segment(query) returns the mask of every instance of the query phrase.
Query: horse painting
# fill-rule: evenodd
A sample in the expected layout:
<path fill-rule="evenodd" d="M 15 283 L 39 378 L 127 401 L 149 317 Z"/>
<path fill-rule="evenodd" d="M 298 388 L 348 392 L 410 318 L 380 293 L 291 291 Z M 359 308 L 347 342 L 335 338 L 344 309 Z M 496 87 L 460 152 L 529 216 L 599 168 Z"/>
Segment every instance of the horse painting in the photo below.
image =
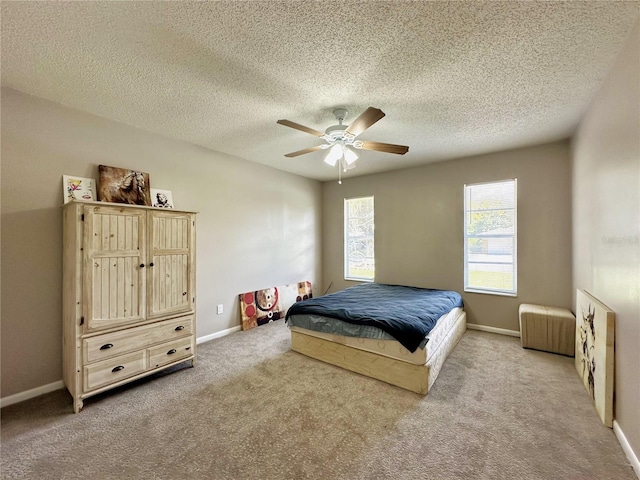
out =
<path fill-rule="evenodd" d="M 131 204 L 151 206 L 150 190 L 149 183 L 149 176 L 147 173 L 119 168 L 100 165 L 99 168 L 100 176 L 99 201 Z"/>

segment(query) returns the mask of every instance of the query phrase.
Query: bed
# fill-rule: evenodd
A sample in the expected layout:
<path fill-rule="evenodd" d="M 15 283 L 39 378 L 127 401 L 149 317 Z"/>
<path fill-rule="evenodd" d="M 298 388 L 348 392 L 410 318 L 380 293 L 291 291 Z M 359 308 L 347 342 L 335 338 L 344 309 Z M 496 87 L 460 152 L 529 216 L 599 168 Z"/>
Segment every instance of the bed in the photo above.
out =
<path fill-rule="evenodd" d="M 394 385 L 426 396 L 435 381 L 444 362 L 466 330 L 466 316 L 460 294 L 452 291 L 373 283 L 367 283 L 348 288 L 342 291 L 295 303 L 287 312 L 286 321 L 291 333 L 292 350 L 302 354 Z"/>

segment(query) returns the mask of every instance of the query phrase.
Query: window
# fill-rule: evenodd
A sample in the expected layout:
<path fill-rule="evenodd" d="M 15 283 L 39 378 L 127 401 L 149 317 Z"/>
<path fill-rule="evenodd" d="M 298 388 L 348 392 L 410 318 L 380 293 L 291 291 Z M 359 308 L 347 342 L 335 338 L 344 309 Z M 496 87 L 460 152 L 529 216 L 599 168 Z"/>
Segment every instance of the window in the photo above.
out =
<path fill-rule="evenodd" d="M 499 182 L 465 185 L 464 190 L 465 225 L 464 230 L 465 239 L 464 254 L 464 290 L 470 292 L 489 293 L 515 296 L 517 292 L 517 200 L 517 180 L 513 179 Z"/>
<path fill-rule="evenodd" d="M 373 281 L 375 272 L 374 249 L 374 196 L 349 199 L 345 199 L 344 206 L 345 225 L 344 230 L 345 260 L 345 280 Z"/>

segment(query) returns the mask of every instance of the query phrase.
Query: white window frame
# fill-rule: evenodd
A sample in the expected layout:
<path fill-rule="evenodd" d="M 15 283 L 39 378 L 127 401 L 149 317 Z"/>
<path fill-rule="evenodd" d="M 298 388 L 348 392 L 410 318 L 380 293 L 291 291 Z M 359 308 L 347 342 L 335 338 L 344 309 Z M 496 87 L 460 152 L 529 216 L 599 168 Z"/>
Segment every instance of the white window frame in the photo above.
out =
<path fill-rule="evenodd" d="M 344 198 L 344 233 L 343 237 L 344 257 L 344 279 L 348 280 L 364 282 L 375 282 L 375 234 L 371 235 L 366 235 L 358 238 L 363 238 L 370 239 L 374 245 L 374 252 L 373 257 L 366 257 L 367 259 L 371 259 L 373 262 L 373 278 L 352 276 L 349 275 L 349 241 L 352 237 L 349 236 L 349 210 L 348 206 L 350 201 L 366 198 L 370 198 L 373 204 L 373 212 L 374 232 L 375 230 L 375 204 L 374 195 L 366 196 L 348 198 Z"/>
<path fill-rule="evenodd" d="M 504 180 L 470 184 L 464 184 L 464 223 L 463 227 L 464 235 L 464 291 L 467 292 L 499 295 L 517 297 L 517 189 L 517 178 Z M 514 224 L 513 234 L 483 234 L 482 237 L 468 234 L 468 222 L 471 211 L 467 201 L 469 188 L 482 185 L 499 184 L 502 183 L 513 183 L 514 189 L 514 202 L 513 212 Z M 474 262 L 469 261 L 469 254 L 468 250 L 469 240 L 473 238 L 481 238 L 486 239 L 490 238 L 511 239 L 513 243 L 512 258 L 513 290 L 507 290 L 498 288 L 469 286 L 469 264 Z M 510 263 L 499 262 L 495 264 L 508 265 Z M 489 261 L 475 263 L 493 263 Z"/>

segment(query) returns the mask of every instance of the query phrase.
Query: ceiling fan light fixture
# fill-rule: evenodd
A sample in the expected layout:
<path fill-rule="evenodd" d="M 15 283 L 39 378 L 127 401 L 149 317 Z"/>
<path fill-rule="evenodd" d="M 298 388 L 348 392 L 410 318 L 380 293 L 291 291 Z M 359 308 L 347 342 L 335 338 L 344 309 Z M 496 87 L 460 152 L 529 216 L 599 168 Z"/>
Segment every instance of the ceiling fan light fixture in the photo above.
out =
<path fill-rule="evenodd" d="M 344 154 L 343 147 L 341 144 L 334 144 L 330 149 L 324 160 L 327 164 L 331 166 L 335 166 L 337 162 Z"/>
<path fill-rule="evenodd" d="M 346 162 L 347 166 L 352 164 L 358 159 L 358 155 L 351 149 L 345 146 L 344 151 L 344 158 Z"/>

